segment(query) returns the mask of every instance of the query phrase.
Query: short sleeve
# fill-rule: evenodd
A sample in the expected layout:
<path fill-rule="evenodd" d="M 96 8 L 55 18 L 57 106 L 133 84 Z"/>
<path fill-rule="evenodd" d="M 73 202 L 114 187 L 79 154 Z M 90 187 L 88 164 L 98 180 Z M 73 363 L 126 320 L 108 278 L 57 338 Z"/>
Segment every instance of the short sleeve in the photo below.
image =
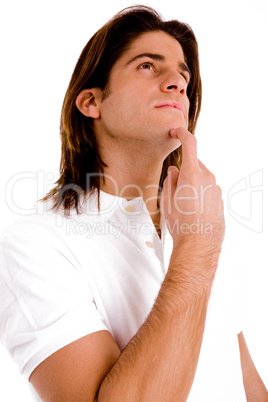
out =
<path fill-rule="evenodd" d="M 56 242 L 34 236 L 21 235 L 2 237 L 0 244 L 0 339 L 23 374 L 28 378 L 34 369 L 47 357 L 64 346 L 88 334 L 101 330 L 107 330 L 102 317 L 95 305 L 89 285 L 78 262 L 71 253 L 59 247 Z"/>

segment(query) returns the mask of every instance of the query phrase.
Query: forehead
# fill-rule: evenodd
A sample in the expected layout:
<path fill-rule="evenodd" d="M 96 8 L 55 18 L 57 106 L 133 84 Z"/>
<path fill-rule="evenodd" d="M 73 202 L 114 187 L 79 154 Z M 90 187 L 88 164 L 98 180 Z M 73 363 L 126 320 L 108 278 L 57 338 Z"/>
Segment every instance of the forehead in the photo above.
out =
<path fill-rule="evenodd" d="M 136 55 L 148 52 L 153 53 L 159 54 L 163 54 L 167 60 L 171 60 L 175 59 L 175 61 L 185 62 L 184 54 L 181 46 L 179 42 L 172 36 L 162 31 L 155 31 L 153 32 L 147 32 L 141 35 L 131 43 L 127 50 L 120 59 L 125 60 L 130 59 Z"/>

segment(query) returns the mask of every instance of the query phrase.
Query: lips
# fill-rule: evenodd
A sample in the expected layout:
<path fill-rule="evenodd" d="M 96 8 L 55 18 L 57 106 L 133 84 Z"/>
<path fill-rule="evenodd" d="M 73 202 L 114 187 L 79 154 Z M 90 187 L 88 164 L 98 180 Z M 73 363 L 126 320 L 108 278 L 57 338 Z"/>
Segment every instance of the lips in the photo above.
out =
<path fill-rule="evenodd" d="M 158 104 L 154 107 L 159 108 L 163 108 L 165 107 L 174 108 L 183 112 L 184 112 L 183 106 L 182 103 L 172 100 L 167 100 L 169 101 L 164 101 L 159 104 Z"/>

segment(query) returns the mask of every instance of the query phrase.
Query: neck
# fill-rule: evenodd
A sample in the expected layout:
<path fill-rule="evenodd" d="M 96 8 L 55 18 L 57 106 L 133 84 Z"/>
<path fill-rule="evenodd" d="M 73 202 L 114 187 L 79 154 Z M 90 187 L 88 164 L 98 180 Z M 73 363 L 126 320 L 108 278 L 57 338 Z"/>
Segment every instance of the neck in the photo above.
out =
<path fill-rule="evenodd" d="M 160 223 L 160 213 L 158 205 L 159 197 L 158 191 L 163 161 L 151 151 L 150 155 L 143 152 L 134 152 L 133 147 L 129 153 L 125 147 L 124 152 L 119 151 L 106 153 L 102 152 L 102 157 L 107 166 L 105 170 L 105 181 L 101 183 L 100 189 L 110 194 L 119 196 L 130 200 L 138 197 L 142 197 L 149 212 L 152 220 L 156 227 L 159 227 Z"/>

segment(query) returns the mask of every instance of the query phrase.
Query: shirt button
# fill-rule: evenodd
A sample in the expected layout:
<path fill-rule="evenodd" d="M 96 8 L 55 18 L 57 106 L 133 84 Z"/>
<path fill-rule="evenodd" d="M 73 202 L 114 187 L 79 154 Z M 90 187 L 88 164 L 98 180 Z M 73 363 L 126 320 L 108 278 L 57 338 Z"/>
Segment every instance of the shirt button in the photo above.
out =
<path fill-rule="evenodd" d="M 153 245 L 150 241 L 146 241 L 146 245 L 150 248 L 154 247 L 153 246 Z"/>
<path fill-rule="evenodd" d="M 127 212 L 133 212 L 134 210 L 133 206 L 127 206 L 126 209 Z"/>

